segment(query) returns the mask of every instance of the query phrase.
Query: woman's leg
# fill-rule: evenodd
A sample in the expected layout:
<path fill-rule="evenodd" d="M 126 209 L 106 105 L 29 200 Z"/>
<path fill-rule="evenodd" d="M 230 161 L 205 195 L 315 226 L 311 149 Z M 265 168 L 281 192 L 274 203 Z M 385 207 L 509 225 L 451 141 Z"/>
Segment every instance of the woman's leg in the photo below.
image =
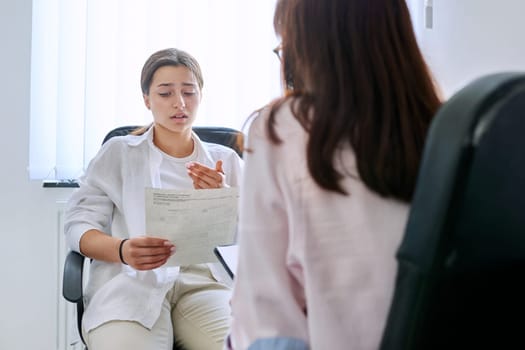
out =
<path fill-rule="evenodd" d="M 165 299 L 162 306 L 161 313 L 159 318 L 150 331 L 139 323 L 132 321 L 113 321 L 103 324 L 87 333 L 83 332 L 84 339 L 89 350 L 172 350 L 173 344 L 173 330 L 170 312 L 171 308 L 169 301 Z"/>
<path fill-rule="evenodd" d="M 230 325 L 231 312 L 229 303 L 231 296 L 231 289 L 227 286 L 216 281 L 205 264 L 181 267 L 180 274 L 175 284 L 174 292 L 172 296 L 172 315 L 175 339 L 189 350 L 211 350 L 223 348 L 224 340 Z"/>

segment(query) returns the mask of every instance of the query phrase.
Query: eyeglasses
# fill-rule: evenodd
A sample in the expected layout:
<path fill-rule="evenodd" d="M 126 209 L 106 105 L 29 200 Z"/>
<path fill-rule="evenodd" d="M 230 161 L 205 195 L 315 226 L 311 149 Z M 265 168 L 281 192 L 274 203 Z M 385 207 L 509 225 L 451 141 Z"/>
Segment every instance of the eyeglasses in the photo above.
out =
<path fill-rule="evenodd" d="M 276 55 L 280 61 L 282 57 L 282 43 L 279 44 L 279 45 L 272 50 Z"/>

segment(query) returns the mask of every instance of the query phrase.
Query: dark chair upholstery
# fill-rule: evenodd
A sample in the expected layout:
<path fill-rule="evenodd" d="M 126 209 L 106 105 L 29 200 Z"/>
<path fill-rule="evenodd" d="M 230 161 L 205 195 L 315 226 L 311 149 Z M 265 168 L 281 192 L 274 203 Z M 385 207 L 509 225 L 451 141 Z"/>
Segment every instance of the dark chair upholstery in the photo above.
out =
<path fill-rule="evenodd" d="M 525 349 L 525 341 L 522 320 L 525 315 L 525 285 L 522 281 L 525 269 L 525 73 L 503 73 L 484 77 L 472 82 L 446 102 L 438 112 L 429 132 L 405 234 L 397 254 L 398 272 L 393 299 L 381 345 L 381 350 L 446 349 Z"/>
<path fill-rule="evenodd" d="M 192 128 L 202 141 L 207 142 L 215 143 L 227 146 L 233 149 L 242 157 L 242 151 L 238 143 L 238 136 L 240 132 L 234 129 L 225 127 L 217 127 L 195 126 Z M 104 138 L 102 143 L 104 143 L 111 138 L 117 136 L 124 136 L 137 129 L 141 126 L 121 126 L 123 127 L 118 127 L 110 131 Z"/>
<path fill-rule="evenodd" d="M 66 300 L 76 304 L 77 312 L 77 328 L 83 343 L 84 341 L 82 336 L 81 327 L 82 316 L 84 311 L 83 286 L 84 256 L 74 251 L 70 251 L 66 257 L 64 266 L 63 281 L 63 295 Z M 232 128 L 220 127 L 198 127 L 196 126 L 192 128 L 202 141 L 207 142 L 221 144 L 229 147 L 233 149 L 242 157 L 242 151 L 238 143 L 238 137 L 240 132 Z M 117 136 L 122 136 L 127 135 L 141 126 L 122 126 L 111 130 L 105 137 L 102 143 L 104 143 L 111 138 Z M 176 343 L 173 349 L 182 349 Z"/>

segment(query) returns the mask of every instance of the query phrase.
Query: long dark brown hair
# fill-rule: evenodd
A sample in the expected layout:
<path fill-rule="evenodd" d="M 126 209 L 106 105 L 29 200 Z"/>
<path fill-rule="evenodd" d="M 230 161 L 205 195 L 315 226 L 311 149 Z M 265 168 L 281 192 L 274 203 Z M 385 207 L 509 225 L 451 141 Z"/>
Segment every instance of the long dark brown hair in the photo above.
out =
<path fill-rule="evenodd" d="M 292 112 L 308 133 L 307 158 L 309 171 L 317 184 L 326 190 L 346 194 L 340 182 L 343 176 L 335 167 L 334 162 L 341 144 L 349 142 L 355 154 L 359 176 L 369 188 L 382 196 L 396 198 L 409 203 L 412 197 L 426 135 L 430 123 L 441 102 L 432 77 L 417 44 L 408 9 L 404 0 L 278 0 L 274 18 L 274 27 L 282 42 L 283 67 L 287 86 L 294 87 L 286 96 L 273 104 L 268 125 L 270 139 L 277 144 L 281 142 L 275 129 L 275 114 L 285 101 L 292 100 Z"/>

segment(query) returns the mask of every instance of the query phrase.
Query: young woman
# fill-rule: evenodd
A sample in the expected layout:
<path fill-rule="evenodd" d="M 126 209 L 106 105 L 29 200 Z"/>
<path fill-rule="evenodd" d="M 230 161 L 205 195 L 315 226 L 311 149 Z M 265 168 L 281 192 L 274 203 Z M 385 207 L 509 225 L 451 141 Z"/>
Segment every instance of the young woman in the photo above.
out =
<path fill-rule="evenodd" d="M 402 0 L 278 0 L 274 20 L 275 28 L 283 43 L 276 52 L 281 53 L 284 80 L 289 90 L 285 97 L 262 110 L 252 122 L 248 133 L 243 182 L 241 188 L 239 235 L 239 258 L 232 300 L 233 322 L 227 346 L 234 349 L 376 349 L 379 345 L 393 291 L 396 269 L 395 253 L 404 230 L 428 127 L 440 103 L 434 83 L 417 45 L 406 3 Z"/>
<path fill-rule="evenodd" d="M 145 188 L 198 189 L 237 186 L 241 170 L 241 160 L 234 151 L 226 147 L 202 142 L 192 129 L 202 97 L 203 77 L 197 61 L 186 52 L 175 49 L 166 49 L 153 54 L 143 66 L 141 84 L 145 105 L 153 114 L 153 124 L 136 135 L 114 138 L 105 143 L 80 180 L 80 187 L 69 200 L 65 229 L 70 248 L 92 259 L 89 282 L 85 292 L 87 306 L 83 318 L 83 333 L 89 350 L 115 349 L 172 349 L 174 338 L 188 349 L 220 349 L 229 325 L 230 311 L 229 305 L 230 291 L 221 267 L 209 264 L 175 267 L 163 267 L 170 256 L 177 253 L 174 245 L 167 240 L 145 235 Z"/>

